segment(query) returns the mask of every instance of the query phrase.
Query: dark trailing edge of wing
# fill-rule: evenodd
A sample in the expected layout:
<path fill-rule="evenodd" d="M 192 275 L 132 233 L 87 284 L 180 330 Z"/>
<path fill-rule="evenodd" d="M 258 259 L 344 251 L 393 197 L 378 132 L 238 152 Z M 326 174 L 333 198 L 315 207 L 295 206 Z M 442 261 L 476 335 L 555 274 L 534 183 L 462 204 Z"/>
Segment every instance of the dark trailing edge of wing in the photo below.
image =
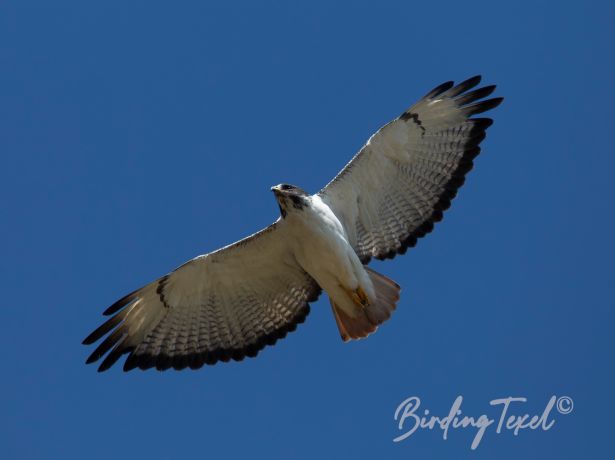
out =
<path fill-rule="evenodd" d="M 134 354 L 134 347 L 122 347 L 126 335 L 121 325 L 105 339 L 87 359 L 86 364 L 92 363 L 98 360 L 110 350 L 98 369 L 99 373 L 105 371 L 118 361 L 122 355 L 129 353 L 123 367 L 124 372 L 137 368 L 144 370 L 154 367 L 160 371 L 172 368 L 179 370 L 186 368 L 197 369 L 206 364 L 213 365 L 219 361 L 226 362 L 231 360 L 240 361 L 247 357 L 255 357 L 266 345 L 273 345 L 277 341 L 296 329 L 297 325 L 304 322 L 310 311 L 309 303 L 317 300 L 321 292 L 321 288 L 315 287 L 304 305 L 289 323 L 261 337 L 255 342 L 243 348 L 237 349 L 218 349 L 200 353 L 195 353 L 172 357 L 164 354 L 155 356 L 147 354 L 139 355 Z M 83 344 L 90 344 L 99 339 L 122 321 L 130 309 L 126 308 L 110 319 L 97 329 L 84 340 Z M 114 306 L 121 302 L 127 305 L 131 301 L 126 299 L 134 293 L 118 301 Z"/>
<path fill-rule="evenodd" d="M 383 253 L 361 257 L 362 262 L 367 265 L 373 256 L 378 260 L 391 259 L 398 254 L 405 254 L 408 248 L 414 247 L 419 239 L 431 232 L 435 224 L 443 219 L 443 212 L 449 208 L 459 189 L 465 183 L 465 176 L 473 167 L 473 160 L 481 151 L 479 144 L 486 136 L 486 130 L 494 121 L 489 118 L 470 118 L 466 121 L 474 124 L 471 130 L 460 161 L 448 182 L 444 186 L 444 192 L 434 206 L 434 210 L 424 223 L 414 230 L 401 240 L 400 247 Z M 423 99 L 435 98 L 440 95 L 456 97 L 456 101 L 462 106 L 463 113 L 468 117 L 496 108 L 503 100 L 502 96 L 478 102 L 471 105 L 466 105 L 491 94 L 496 89 L 495 85 L 488 86 L 463 94 L 468 90 L 479 84 L 482 76 L 475 76 L 455 86 L 450 82 L 443 83 L 428 93 Z M 406 111 L 400 118 L 405 116 L 409 118 Z"/>
<path fill-rule="evenodd" d="M 225 362 L 232 360 L 241 361 L 246 357 L 255 357 L 265 346 L 275 344 L 277 340 L 284 338 L 287 334 L 295 330 L 299 324 L 304 322 L 310 311 L 309 303 L 317 300 L 321 292 L 318 287 L 307 300 L 304 306 L 289 323 L 260 338 L 254 343 L 239 349 L 218 349 L 201 353 L 193 353 L 175 357 L 164 355 L 153 356 L 149 355 L 137 355 L 126 349 L 124 353 L 131 352 L 124 364 L 123 370 L 128 371 L 137 368 L 144 370 L 155 367 L 159 371 L 170 369 L 181 370 L 186 368 L 197 369 L 205 365 L 213 365 L 220 361 Z M 106 370 L 105 368 L 98 371 Z"/>
<path fill-rule="evenodd" d="M 282 339 L 290 332 L 294 331 L 298 325 L 304 322 L 310 310 L 309 304 L 306 303 L 304 307 L 300 310 L 290 323 L 262 337 L 256 342 L 240 349 L 218 349 L 201 353 L 193 353 L 176 357 L 172 357 L 163 354 L 159 356 L 130 354 L 124 364 L 123 370 L 128 371 L 137 368 L 144 370 L 155 367 L 158 370 L 166 370 L 172 368 L 176 370 L 181 370 L 186 368 L 197 369 L 206 364 L 212 365 L 220 361 L 225 362 L 232 360 L 237 361 L 241 361 L 246 357 L 255 357 L 265 346 L 275 344 L 278 339 Z"/>

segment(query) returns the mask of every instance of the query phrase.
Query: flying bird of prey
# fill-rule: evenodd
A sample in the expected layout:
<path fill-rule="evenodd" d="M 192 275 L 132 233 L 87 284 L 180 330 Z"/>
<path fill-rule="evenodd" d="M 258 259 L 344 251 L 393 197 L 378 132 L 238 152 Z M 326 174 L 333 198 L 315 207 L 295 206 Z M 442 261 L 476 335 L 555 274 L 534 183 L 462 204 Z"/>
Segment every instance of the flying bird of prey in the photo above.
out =
<path fill-rule="evenodd" d="M 436 87 L 401 115 L 377 131 L 336 177 L 319 192 L 312 196 L 294 185 L 282 184 L 271 187 L 282 215 L 270 226 L 238 242 L 193 259 L 171 272 L 120 299 L 103 313 L 112 316 L 82 342 L 89 345 L 107 336 L 86 360 L 91 364 L 107 354 L 98 370 L 107 370 L 125 353 L 124 371 L 136 368 L 179 369 L 256 356 L 264 346 L 273 344 L 304 321 L 309 312 L 309 303 L 315 301 L 323 289 L 328 294 L 337 326 L 344 341 L 366 337 L 391 316 L 399 299 L 400 287 L 395 282 L 367 267 L 371 258 L 384 259 L 403 253 L 431 230 L 455 196 L 480 149 L 479 145 L 493 120 L 471 117 L 499 106 L 503 98 L 484 99 L 494 91 L 495 86 L 476 87 L 482 78 L 476 76 L 456 85 L 449 81 Z"/>

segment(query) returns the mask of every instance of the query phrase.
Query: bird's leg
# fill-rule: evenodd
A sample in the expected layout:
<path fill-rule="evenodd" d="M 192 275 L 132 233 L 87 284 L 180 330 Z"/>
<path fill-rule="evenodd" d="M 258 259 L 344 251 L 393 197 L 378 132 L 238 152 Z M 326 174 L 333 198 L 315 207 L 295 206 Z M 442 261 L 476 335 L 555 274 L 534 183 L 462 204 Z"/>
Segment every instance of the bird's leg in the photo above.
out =
<path fill-rule="evenodd" d="M 366 293 L 360 285 L 355 291 L 356 295 L 358 298 L 360 303 L 363 307 L 367 307 L 369 304 L 369 299 Z"/>
<path fill-rule="evenodd" d="M 355 290 L 351 290 L 347 288 L 342 286 L 342 287 L 357 306 L 364 308 L 369 305 L 369 301 L 368 297 L 366 293 L 360 285 Z"/>

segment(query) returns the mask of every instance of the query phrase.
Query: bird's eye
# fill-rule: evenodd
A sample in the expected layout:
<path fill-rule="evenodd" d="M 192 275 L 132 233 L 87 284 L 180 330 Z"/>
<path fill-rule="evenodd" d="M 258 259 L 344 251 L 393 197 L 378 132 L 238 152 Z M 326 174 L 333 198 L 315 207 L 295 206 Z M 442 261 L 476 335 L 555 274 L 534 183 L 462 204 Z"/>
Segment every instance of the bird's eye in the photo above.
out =
<path fill-rule="evenodd" d="M 282 190 L 289 190 L 293 188 L 293 186 L 287 184 L 283 184 L 281 187 Z"/>

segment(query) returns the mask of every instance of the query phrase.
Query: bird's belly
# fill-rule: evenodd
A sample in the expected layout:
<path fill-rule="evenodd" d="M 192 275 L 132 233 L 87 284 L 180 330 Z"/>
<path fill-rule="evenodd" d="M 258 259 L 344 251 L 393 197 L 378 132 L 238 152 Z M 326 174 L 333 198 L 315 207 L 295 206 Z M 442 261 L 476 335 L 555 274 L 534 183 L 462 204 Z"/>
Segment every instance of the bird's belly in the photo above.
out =
<path fill-rule="evenodd" d="M 350 270 L 350 262 L 346 254 L 346 247 L 347 243 L 335 235 L 318 234 L 317 231 L 300 240 L 300 248 L 298 252 L 298 260 L 305 270 L 313 276 L 319 273 L 324 272 L 341 275 Z"/>
<path fill-rule="evenodd" d="M 357 271 L 363 269 L 338 222 L 330 221 L 326 219 L 314 219 L 303 222 L 296 227 L 297 233 L 294 239 L 295 243 L 295 255 L 299 263 L 319 284 L 322 288 L 328 291 L 341 285 L 354 290 L 358 285 Z"/>

